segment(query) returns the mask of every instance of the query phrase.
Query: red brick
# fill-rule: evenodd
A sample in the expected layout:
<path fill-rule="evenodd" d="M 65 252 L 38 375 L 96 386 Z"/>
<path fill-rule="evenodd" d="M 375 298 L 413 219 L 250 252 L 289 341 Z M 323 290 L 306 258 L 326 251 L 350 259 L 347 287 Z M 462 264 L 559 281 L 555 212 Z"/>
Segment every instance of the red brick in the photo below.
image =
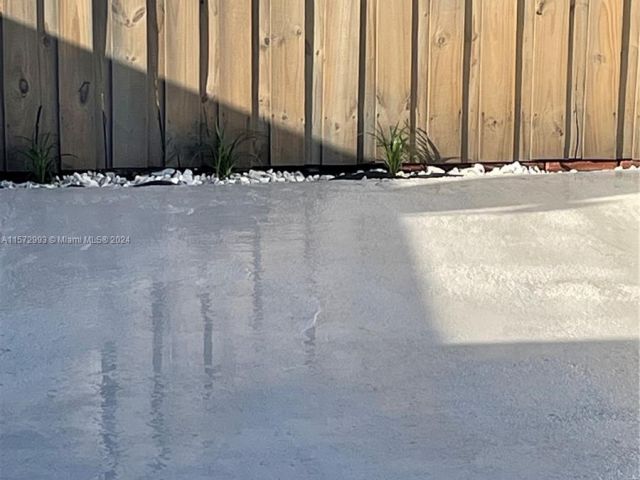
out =
<path fill-rule="evenodd" d="M 624 160 L 620 162 L 620 166 L 621 166 L 625 169 L 627 169 L 632 166 L 640 167 L 640 161 L 636 160 Z"/>

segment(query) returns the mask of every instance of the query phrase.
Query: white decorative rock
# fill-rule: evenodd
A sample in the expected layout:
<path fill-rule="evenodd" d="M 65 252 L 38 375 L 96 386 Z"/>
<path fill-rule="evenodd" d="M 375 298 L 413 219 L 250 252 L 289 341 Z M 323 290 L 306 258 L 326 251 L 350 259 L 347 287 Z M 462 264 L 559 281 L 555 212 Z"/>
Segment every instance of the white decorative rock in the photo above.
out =
<path fill-rule="evenodd" d="M 445 172 L 445 170 L 439 167 L 429 165 L 427 168 L 426 172 L 431 175 L 436 174 L 444 174 Z"/>
<path fill-rule="evenodd" d="M 175 173 L 175 169 L 171 168 L 166 168 L 160 171 L 152 172 L 151 175 L 157 177 L 162 177 L 171 176 Z"/>

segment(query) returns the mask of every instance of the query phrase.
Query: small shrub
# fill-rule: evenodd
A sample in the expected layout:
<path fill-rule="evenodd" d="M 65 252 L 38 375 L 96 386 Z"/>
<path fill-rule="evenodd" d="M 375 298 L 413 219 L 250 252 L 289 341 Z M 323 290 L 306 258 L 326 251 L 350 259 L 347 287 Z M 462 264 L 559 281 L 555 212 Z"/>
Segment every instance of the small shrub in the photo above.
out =
<path fill-rule="evenodd" d="M 223 127 L 217 124 L 214 131 L 213 135 L 207 135 L 207 137 L 201 144 L 199 150 L 198 155 L 202 157 L 205 164 L 209 164 L 220 179 L 228 178 L 232 173 L 241 155 L 239 148 L 242 144 L 252 139 L 253 135 L 246 133 L 242 133 L 237 136 L 231 141 L 229 141 Z"/>
<path fill-rule="evenodd" d="M 376 133 L 371 134 L 374 136 L 378 148 L 382 149 L 384 155 L 383 159 L 390 175 L 396 176 L 401 169 L 403 164 L 408 157 L 409 151 L 409 130 L 407 126 L 401 127 L 398 122 L 394 126 L 390 126 L 387 133 L 379 123 Z"/>
<path fill-rule="evenodd" d="M 42 111 L 42 105 L 38 110 L 33 134 L 31 138 L 27 137 L 21 137 L 25 142 L 25 147 L 18 153 L 26 157 L 27 161 L 27 167 L 37 183 L 47 183 L 51 178 L 57 169 L 57 161 L 59 157 L 56 151 L 57 145 L 56 138 L 52 133 L 40 133 L 40 123 Z"/>

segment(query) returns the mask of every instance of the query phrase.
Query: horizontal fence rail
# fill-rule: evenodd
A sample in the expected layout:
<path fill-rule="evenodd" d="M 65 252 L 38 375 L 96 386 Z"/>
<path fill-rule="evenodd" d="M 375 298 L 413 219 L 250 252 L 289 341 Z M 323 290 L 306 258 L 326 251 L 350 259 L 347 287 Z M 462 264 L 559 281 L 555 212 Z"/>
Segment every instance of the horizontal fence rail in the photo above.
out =
<path fill-rule="evenodd" d="M 27 167 L 22 152 L 33 131 L 40 110 L 39 132 L 52 135 L 64 169 L 136 168 L 201 165 L 200 146 L 214 141 L 216 125 L 222 125 L 228 139 L 250 131 L 250 141 L 243 143 L 244 165 L 346 165 L 376 160 L 375 128 L 407 123 L 414 135 L 417 128 L 427 131 L 446 163 L 558 160 L 640 159 L 640 0 L 0 0 L 0 169 L 19 172 Z"/>

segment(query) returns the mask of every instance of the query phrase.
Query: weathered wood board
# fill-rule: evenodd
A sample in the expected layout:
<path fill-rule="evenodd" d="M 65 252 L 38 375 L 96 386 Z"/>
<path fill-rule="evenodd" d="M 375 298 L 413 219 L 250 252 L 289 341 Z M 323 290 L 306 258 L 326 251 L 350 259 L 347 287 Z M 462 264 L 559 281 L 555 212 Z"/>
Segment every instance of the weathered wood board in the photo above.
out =
<path fill-rule="evenodd" d="M 413 6 L 411 0 L 399 0 L 392 2 L 381 0 L 376 0 L 374 22 L 366 27 L 375 29 L 375 60 L 369 73 L 375 78 L 374 91 L 375 124 L 368 126 L 368 131 L 373 132 L 379 124 L 385 131 L 399 123 L 401 127 L 409 123 L 411 114 L 412 34 L 412 10 Z M 371 141 L 371 135 L 366 136 Z"/>
<path fill-rule="evenodd" d="M 526 0 L 524 4 L 524 30 L 523 34 L 521 110 L 519 160 L 559 159 L 563 157 L 566 141 L 565 125 L 566 121 L 569 39 L 570 3 L 564 0 Z"/>
<path fill-rule="evenodd" d="M 269 126 L 270 160 L 277 165 L 303 165 L 305 161 L 305 2 L 298 0 L 262 0 L 260 4 L 260 81 L 259 94 L 260 116 Z"/>
<path fill-rule="evenodd" d="M 37 113 L 42 102 L 40 84 L 40 76 L 38 54 L 39 50 L 37 26 L 37 5 L 36 1 L 5 0 L 3 17 L 4 21 L 3 25 L 4 65 L 3 64 L 5 107 L 5 135 L 9 170 L 23 170 L 27 160 L 21 153 L 27 145 L 34 132 Z"/>
<path fill-rule="evenodd" d="M 245 135 L 249 132 L 256 132 L 257 128 L 254 117 L 253 104 L 252 21 L 252 7 L 251 0 L 238 0 L 230 1 L 220 0 L 217 18 L 218 44 L 218 55 L 219 61 L 215 67 L 218 71 L 214 74 L 218 81 L 218 90 L 219 120 L 224 129 L 227 141 L 232 141 L 240 135 Z M 253 156 L 257 154 L 256 146 L 245 143 L 242 149 L 241 165 L 261 162 Z"/>
<path fill-rule="evenodd" d="M 164 67 L 166 131 L 166 161 L 168 165 L 184 167 L 199 164 L 196 149 L 200 136 L 200 80 L 199 76 L 200 56 L 199 20 L 200 6 L 198 0 L 165 0 L 164 28 L 166 37 L 164 49 L 165 54 Z"/>
<path fill-rule="evenodd" d="M 586 50 L 585 93 L 583 139 L 583 159 L 616 159 L 618 112 L 622 31 L 622 0 L 591 0 L 589 7 Z"/>
<path fill-rule="evenodd" d="M 420 0 L 418 14 L 417 91 L 416 103 L 417 107 L 416 118 L 417 127 L 426 131 L 431 139 L 437 146 L 443 158 L 452 162 L 461 161 L 462 133 L 464 48 L 465 38 L 464 34 L 466 6 L 464 0 Z"/>
<path fill-rule="evenodd" d="M 203 129 L 202 134 L 205 138 L 211 135 L 215 130 L 218 120 L 218 116 L 219 64 L 220 60 L 219 37 L 219 20 L 220 2 L 225 0 L 209 0 L 207 4 L 206 17 L 206 42 L 202 42 L 202 49 L 201 54 L 206 56 L 203 63 L 204 86 L 201 117 L 203 124 Z M 203 18 L 200 23 L 204 26 Z M 206 71 L 204 68 L 206 64 Z"/>
<path fill-rule="evenodd" d="M 360 15 L 360 2 L 351 0 L 317 0 L 315 7 L 315 33 L 314 86 L 313 109 L 314 114 L 313 141 L 321 148 L 314 148 L 315 155 L 320 157 L 312 162 L 328 165 L 351 164 L 356 163 L 358 128 L 358 115 Z"/>
<path fill-rule="evenodd" d="M 470 74 L 469 156 L 472 161 L 503 161 L 512 159 L 514 149 L 515 105 L 516 47 L 517 3 L 510 0 L 476 0 L 473 5 L 473 35 Z"/>
<path fill-rule="evenodd" d="M 148 122 L 147 67 L 148 63 L 147 52 L 147 9 L 146 0 L 111 0 L 110 27 L 111 44 L 110 49 L 110 57 L 112 61 L 112 74 L 113 167 L 146 167 L 148 163 Z"/>
<path fill-rule="evenodd" d="M 626 89 L 623 93 L 624 97 L 624 105 L 625 113 L 623 121 L 623 131 L 618 133 L 623 135 L 620 140 L 622 143 L 621 157 L 625 159 L 633 158 L 637 159 L 640 154 L 639 150 L 640 142 L 640 1 L 632 0 L 629 6 L 629 18 L 627 19 L 629 26 L 629 41 L 626 49 L 627 57 L 627 66 Z"/>
<path fill-rule="evenodd" d="M 41 123 L 43 131 L 49 133 L 55 145 L 52 153 L 57 156 L 59 152 L 59 115 L 58 92 L 58 70 L 57 66 L 58 46 L 58 0 L 38 0 L 38 17 L 37 21 L 38 39 L 39 80 L 40 84 L 41 104 L 43 106 Z"/>
<path fill-rule="evenodd" d="M 165 162 L 165 147 L 164 143 L 165 121 L 164 68 L 165 58 L 164 54 L 165 44 L 165 36 L 164 21 L 165 9 L 164 0 L 147 0 L 147 128 L 147 155 L 148 165 L 156 167 L 163 166 Z"/>
<path fill-rule="evenodd" d="M 62 168 L 67 169 L 92 169 L 105 167 L 104 149 L 101 145 L 102 130 L 97 107 L 99 101 L 93 49 L 93 34 L 92 2 L 88 0 L 59 0 L 58 53 L 60 121 L 60 141 L 62 154 L 69 155 L 62 158 Z"/>

